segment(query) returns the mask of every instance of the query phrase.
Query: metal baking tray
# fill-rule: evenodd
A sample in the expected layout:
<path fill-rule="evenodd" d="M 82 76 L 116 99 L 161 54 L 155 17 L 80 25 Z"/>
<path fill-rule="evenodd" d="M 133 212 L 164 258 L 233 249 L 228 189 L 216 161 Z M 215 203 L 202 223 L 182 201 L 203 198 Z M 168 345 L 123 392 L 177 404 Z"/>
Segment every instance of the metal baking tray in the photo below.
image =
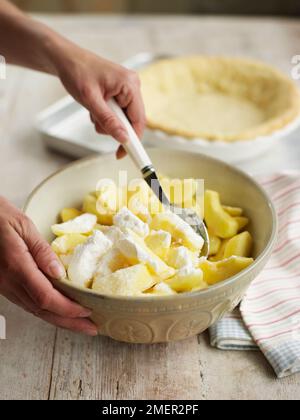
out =
<path fill-rule="evenodd" d="M 37 117 L 36 127 L 40 134 L 42 140 L 47 147 L 51 149 L 76 158 L 80 158 L 95 153 L 101 154 L 113 152 L 117 149 L 118 145 L 110 136 L 100 135 L 96 133 L 90 120 L 88 111 L 75 101 L 71 96 L 67 96 L 40 113 Z M 149 53 L 141 53 L 129 59 L 122 64 L 126 67 L 131 69 L 138 70 L 154 62 L 171 57 L 167 55 L 156 55 Z"/>

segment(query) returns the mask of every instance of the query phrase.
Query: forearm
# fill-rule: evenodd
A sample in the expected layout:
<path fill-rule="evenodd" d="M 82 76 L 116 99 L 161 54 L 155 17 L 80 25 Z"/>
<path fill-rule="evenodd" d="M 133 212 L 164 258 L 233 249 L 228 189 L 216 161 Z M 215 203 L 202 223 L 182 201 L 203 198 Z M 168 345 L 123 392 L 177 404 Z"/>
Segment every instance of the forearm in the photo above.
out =
<path fill-rule="evenodd" d="M 56 75 L 58 70 L 56 64 L 59 59 L 59 55 L 64 55 L 64 50 L 67 51 L 69 46 L 74 45 L 43 24 L 32 19 L 6 0 L 0 0 L 0 54 L 4 56 L 7 62 L 13 64 L 26 67 Z"/>
<path fill-rule="evenodd" d="M 80 47 L 53 31 L 45 25 L 32 19 L 27 15 L 23 13 L 6 0 L 0 0 L 0 55 L 4 56 L 7 62 L 45 72 L 58 76 L 66 89 L 78 102 L 88 110 L 97 132 L 110 135 L 121 143 L 125 143 L 129 138 L 124 126 L 108 106 L 107 100 L 114 97 L 123 110 L 124 109 L 139 137 L 141 137 L 145 126 L 145 114 L 138 75 L 137 74 Z M 124 153 L 124 149 L 119 149 L 117 157 L 121 157 Z"/>

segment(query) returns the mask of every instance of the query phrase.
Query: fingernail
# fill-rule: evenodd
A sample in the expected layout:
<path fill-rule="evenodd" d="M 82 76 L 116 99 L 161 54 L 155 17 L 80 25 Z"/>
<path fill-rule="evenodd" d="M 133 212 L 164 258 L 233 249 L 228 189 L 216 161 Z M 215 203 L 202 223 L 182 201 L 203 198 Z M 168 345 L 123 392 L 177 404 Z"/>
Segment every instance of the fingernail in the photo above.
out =
<path fill-rule="evenodd" d="M 126 156 L 126 152 L 124 151 L 120 151 L 120 148 L 116 155 L 117 159 L 117 160 L 121 160 L 122 159 Z"/>
<path fill-rule="evenodd" d="M 86 330 L 86 333 L 89 335 L 94 337 L 98 335 L 98 330 L 95 328 L 90 328 Z"/>
<path fill-rule="evenodd" d="M 92 315 L 92 311 L 90 309 L 86 308 L 85 308 L 80 312 L 79 317 L 80 317 L 84 318 L 89 317 Z"/>
<path fill-rule="evenodd" d="M 62 280 L 66 278 L 66 272 L 64 268 L 59 262 L 55 261 L 51 262 L 48 268 L 48 271 L 52 278 L 60 280 Z"/>

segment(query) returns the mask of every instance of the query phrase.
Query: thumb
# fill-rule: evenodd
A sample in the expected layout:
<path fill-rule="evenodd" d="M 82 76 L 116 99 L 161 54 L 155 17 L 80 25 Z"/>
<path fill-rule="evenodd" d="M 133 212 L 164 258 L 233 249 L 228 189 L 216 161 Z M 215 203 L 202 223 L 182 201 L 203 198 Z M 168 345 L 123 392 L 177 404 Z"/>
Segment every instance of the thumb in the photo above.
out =
<path fill-rule="evenodd" d="M 26 244 L 29 251 L 32 257 L 41 271 L 46 275 L 57 280 L 66 278 L 66 273 L 65 269 L 54 252 L 49 244 L 42 238 L 34 225 L 30 220 L 27 224 L 27 229 L 23 229 L 23 239 Z"/>

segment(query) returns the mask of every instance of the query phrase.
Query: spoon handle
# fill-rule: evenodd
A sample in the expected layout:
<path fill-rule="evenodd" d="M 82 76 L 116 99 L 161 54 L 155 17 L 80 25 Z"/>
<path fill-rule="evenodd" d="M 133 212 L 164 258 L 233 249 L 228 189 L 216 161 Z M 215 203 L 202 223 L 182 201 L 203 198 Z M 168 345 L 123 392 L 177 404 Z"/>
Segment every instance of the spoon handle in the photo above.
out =
<path fill-rule="evenodd" d="M 141 142 L 132 126 L 124 112 L 113 98 L 108 101 L 108 104 L 111 109 L 121 121 L 125 127 L 128 134 L 129 140 L 128 144 L 123 145 L 126 151 L 132 159 L 140 171 L 141 169 L 142 173 L 146 167 L 153 167 L 151 160 L 144 148 Z"/>
<path fill-rule="evenodd" d="M 111 99 L 107 102 L 110 108 L 120 120 L 126 128 L 128 135 L 129 139 L 128 143 L 124 145 L 124 148 L 135 164 L 142 173 L 144 179 L 160 200 L 164 205 L 169 206 L 170 204 L 168 199 L 164 193 L 161 186 L 157 175 L 152 162 L 131 124 L 124 112 L 117 103 L 115 99 Z"/>

